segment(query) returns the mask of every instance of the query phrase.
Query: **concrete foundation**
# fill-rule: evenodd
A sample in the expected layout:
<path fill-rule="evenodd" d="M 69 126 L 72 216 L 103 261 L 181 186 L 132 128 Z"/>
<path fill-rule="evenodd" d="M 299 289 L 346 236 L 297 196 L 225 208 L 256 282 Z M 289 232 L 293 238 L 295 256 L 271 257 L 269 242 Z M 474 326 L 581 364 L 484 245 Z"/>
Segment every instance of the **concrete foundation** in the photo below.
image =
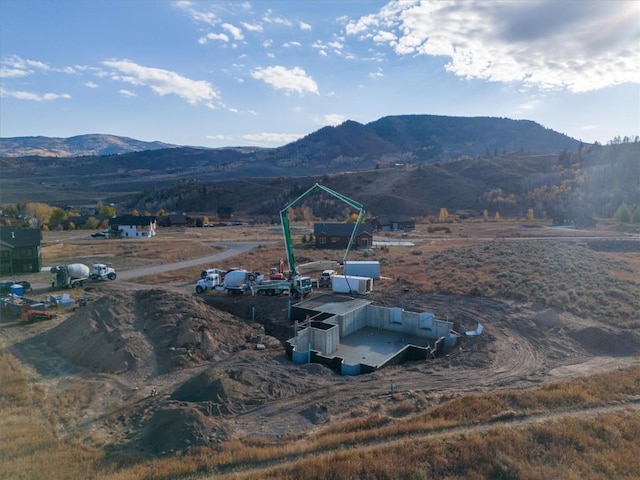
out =
<path fill-rule="evenodd" d="M 374 371 L 386 365 L 401 363 L 405 361 L 432 358 L 433 348 L 438 340 L 450 347 L 456 344 L 457 335 L 452 332 L 453 322 L 437 320 L 431 312 L 408 312 L 401 308 L 390 308 L 373 305 L 370 300 L 333 295 L 323 295 L 296 305 L 292 308 L 292 316 L 296 322 L 296 336 L 287 341 L 287 355 L 296 363 L 316 362 L 325 364 L 345 375 L 354 375 Z"/>

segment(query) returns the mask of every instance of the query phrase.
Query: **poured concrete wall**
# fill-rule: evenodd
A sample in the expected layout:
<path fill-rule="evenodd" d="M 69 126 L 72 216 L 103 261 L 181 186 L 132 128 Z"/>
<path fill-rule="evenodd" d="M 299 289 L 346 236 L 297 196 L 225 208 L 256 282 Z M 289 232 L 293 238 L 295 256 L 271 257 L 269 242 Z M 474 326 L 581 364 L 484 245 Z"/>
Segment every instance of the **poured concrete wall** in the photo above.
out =
<path fill-rule="evenodd" d="M 318 352 L 323 355 L 329 355 L 338 349 L 340 337 L 338 326 L 325 323 L 313 322 L 312 328 L 305 328 L 299 331 L 297 337 L 292 339 L 295 343 L 295 348 L 296 352 L 306 352 L 310 349 Z"/>
<path fill-rule="evenodd" d="M 339 328 L 337 325 L 333 325 L 323 324 L 327 326 L 322 328 L 313 327 L 310 329 L 311 347 L 312 349 L 317 351 L 324 355 L 327 355 L 332 353 L 338 348 L 340 339 Z"/>
<path fill-rule="evenodd" d="M 453 327 L 453 322 L 437 320 L 430 314 L 424 313 L 408 312 L 399 308 L 391 308 L 372 305 L 368 305 L 363 309 L 366 320 L 365 326 L 432 339 L 436 339 L 442 336 L 449 337 L 449 332 Z"/>
<path fill-rule="evenodd" d="M 366 309 L 364 308 L 359 308 L 337 316 L 337 322 L 340 327 L 340 337 L 345 337 L 367 326 Z"/>

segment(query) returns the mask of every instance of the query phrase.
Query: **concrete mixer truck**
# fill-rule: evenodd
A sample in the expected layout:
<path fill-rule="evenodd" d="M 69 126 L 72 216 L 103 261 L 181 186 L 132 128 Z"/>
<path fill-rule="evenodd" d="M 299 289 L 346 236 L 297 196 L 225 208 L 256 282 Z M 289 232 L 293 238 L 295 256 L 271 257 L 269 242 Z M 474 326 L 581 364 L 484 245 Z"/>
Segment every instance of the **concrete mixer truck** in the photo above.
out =
<path fill-rule="evenodd" d="M 55 274 L 54 283 L 56 287 L 63 288 L 69 288 L 82 287 L 87 281 L 115 280 L 117 275 L 114 269 L 108 265 L 104 264 L 94 264 L 90 269 L 87 265 L 79 263 L 61 265 L 51 267 L 50 272 Z"/>

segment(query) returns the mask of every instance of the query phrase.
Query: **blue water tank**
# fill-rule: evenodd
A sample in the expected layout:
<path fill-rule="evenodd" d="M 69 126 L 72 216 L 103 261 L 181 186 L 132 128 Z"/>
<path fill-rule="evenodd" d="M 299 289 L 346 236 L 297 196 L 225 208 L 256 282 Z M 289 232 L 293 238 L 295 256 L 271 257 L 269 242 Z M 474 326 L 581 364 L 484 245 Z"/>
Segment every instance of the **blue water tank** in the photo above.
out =
<path fill-rule="evenodd" d="M 16 296 L 18 296 L 22 297 L 24 294 L 24 289 L 23 285 L 17 284 L 12 284 L 10 288 L 10 293 Z"/>

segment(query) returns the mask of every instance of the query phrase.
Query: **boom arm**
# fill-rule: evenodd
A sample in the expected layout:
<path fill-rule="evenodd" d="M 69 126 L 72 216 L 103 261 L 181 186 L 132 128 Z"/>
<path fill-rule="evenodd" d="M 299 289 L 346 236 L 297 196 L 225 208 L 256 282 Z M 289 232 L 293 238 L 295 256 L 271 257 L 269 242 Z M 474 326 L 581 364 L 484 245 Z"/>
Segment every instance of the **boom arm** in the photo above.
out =
<path fill-rule="evenodd" d="M 298 276 L 297 264 L 295 260 L 288 216 L 288 210 L 300 200 L 318 188 L 339 199 L 351 206 L 358 211 L 358 216 L 346 250 L 343 259 L 344 263 L 355 239 L 358 227 L 362 222 L 364 218 L 365 212 L 363 205 L 325 186 L 316 183 L 311 187 L 283 208 L 280 212 L 281 222 L 289 267 L 292 277 Z"/>

